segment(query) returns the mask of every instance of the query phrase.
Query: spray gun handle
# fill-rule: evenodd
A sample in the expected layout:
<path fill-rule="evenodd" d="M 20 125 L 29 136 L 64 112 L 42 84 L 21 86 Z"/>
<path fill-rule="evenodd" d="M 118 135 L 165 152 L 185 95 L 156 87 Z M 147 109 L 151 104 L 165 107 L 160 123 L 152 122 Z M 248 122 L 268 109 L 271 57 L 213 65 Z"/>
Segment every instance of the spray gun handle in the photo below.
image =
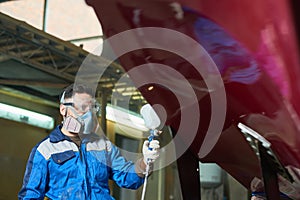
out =
<path fill-rule="evenodd" d="M 158 131 L 156 129 L 154 130 L 152 129 L 148 132 L 150 132 L 150 136 L 148 138 L 149 143 L 154 139 L 157 134 Z M 149 150 L 152 150 L 152 148 L 148 147 Z"/>

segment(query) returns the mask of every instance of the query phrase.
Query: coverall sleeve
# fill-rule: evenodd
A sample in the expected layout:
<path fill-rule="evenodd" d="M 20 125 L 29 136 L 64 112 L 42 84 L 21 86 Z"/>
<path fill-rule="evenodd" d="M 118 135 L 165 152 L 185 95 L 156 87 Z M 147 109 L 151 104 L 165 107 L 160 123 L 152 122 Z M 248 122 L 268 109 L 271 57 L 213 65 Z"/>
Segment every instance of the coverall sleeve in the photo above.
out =
<path fill-rule="evenodd" d="M 22 186 L 20 191 L 19 192 L 18 196 L 19 200 L 37 200 L 44 199 L 45 191 L 46 191 L 47 175 L 47 161 L 35 147 L 31 152 L 30 156 L 27 163 L 24 177 Z"/>
<path fill-rule="evenodd" d="M 122 156 L 121 155 L 119 149 L 115 146 L 111 144 L 111 151 L 109 152 L 112 172 L 111 177 L 111 179 L 115 181 L 118 186 L 131 189 L 136 189 L 140 187 L 143 183 L 144 182 L 144 178 L 140 177 L 136 172 L 134 163 L 130 161 L 128 161 Z"/>

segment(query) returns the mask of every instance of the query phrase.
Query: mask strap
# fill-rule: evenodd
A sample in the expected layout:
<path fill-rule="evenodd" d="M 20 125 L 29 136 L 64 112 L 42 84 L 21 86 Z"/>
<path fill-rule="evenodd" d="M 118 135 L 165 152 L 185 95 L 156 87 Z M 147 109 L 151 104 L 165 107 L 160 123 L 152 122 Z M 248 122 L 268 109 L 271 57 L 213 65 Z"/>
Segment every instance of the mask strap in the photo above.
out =
<path fill-rule="evenodd" d="M 61 97 L 60 102 L 62 105 L 64 103 L 65 93 L 65 91 L 64 91 Z"/>
<path fill-rule="evenodd" d="M 67 117 L 67 113 L 68 107 L 66 105 L 66 109 L 64 117 L 66 118 Z"/>

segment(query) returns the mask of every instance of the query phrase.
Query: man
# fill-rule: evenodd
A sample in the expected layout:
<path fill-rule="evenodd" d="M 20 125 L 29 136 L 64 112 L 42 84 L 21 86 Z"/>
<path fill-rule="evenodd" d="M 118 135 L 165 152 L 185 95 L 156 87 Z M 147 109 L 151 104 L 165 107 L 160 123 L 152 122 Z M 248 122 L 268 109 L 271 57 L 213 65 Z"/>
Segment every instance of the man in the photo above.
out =
<path fill-rule="evenodd" d="M 115 198 L 110 196 L 108 181 L 110 179 L 114 180 L 120 187 L 136 189 L 142 185 L 144 180 L 144 174 L 147 162 L 154 162 L 159 155 L 158 150 L 160 148 L 158 140 L 154 140 L 150 142 L 145 141 L 143 145 L 143 158 L 139 159 L 135 164 L 126 160 L 121 156 L 119 151 L 104 135 L 100 136 L 95 134 L 99 126 L 96 115 L 97 107 L 93 98 L 93 90 L 82 84 L 74 84 L 66 88 L 63 92 L 60 98 L 60 113 L 63 117 L 63 123 L 55 128 L 47 137 L 33 148 L 28 161 L 22 187 L 18 195 L 19 199 L 42 199 L 45 197 L 55 200 L 56 199 L 80 200 L 85 199 L 103 199 L 107 200 Z"/>

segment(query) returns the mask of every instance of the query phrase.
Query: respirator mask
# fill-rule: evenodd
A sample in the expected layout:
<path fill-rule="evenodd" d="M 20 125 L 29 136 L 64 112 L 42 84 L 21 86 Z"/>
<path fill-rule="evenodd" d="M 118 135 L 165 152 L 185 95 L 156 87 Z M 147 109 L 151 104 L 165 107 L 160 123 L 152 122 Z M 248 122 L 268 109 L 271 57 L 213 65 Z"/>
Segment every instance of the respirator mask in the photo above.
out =
<path fill-rule="evenodd" d="M 84 114 L 76 117 L 70 116 L 65 117 L 65 119 L 63 123 L 63 128 L 68 131 L 72 133 L 83 134 L 88 134 L 97 132 L 98 124 L 95 113 L 91 112 L 93 111 L 89 111 Z"/>
<path fill-rule="evenodd" d="M 66 109 L 72 109 L 71 110 L 74 116 L 67 116 L 67 110 L 66 111 L 66 115 L 63 122 L 63 128 L 71 133 L 84 134 L 96 133 L 97 130 L 99 126 L 96 113 L 97 114 L 99 111 L 99 104 L 97 104 L 94 100 L 91 104 L 90 102 L 86 103 L 79 101 L 74 101 L 74 103 L 61 103 L 66 106 Z"/>

